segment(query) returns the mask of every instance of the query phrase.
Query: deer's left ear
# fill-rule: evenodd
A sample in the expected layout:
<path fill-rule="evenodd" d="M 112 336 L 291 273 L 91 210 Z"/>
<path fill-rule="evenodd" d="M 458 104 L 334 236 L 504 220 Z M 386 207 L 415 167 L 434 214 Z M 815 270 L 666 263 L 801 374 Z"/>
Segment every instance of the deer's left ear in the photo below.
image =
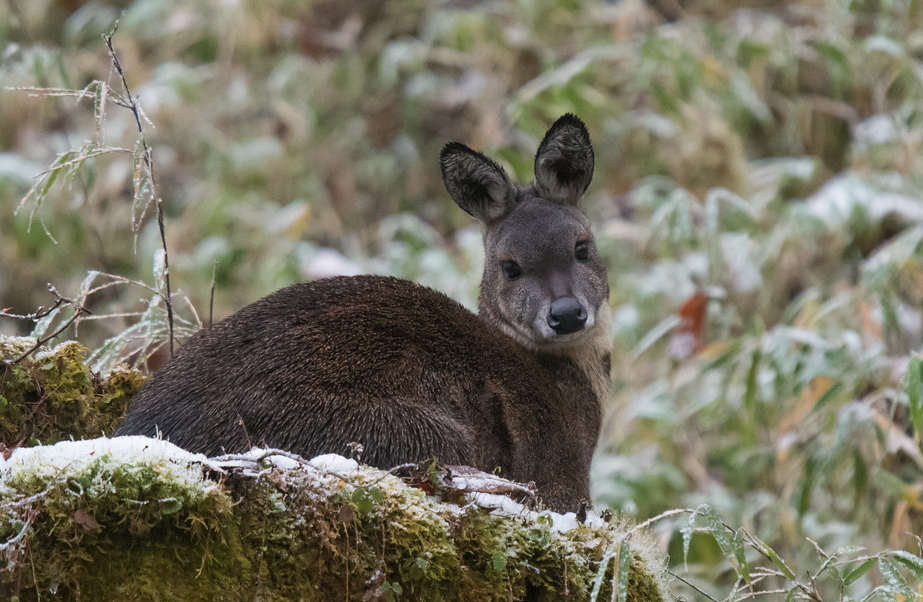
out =
<path fill-rule="evenodd" d="M 595 161 L 594 153 L 587 128 L 581 120 L 572 114 L 565 114 L 556 121 L 547 132 L 537 151 L 534 165 L 536 190 L 550 201 L 561 204 L 578 205 L 592 179 Z"/>

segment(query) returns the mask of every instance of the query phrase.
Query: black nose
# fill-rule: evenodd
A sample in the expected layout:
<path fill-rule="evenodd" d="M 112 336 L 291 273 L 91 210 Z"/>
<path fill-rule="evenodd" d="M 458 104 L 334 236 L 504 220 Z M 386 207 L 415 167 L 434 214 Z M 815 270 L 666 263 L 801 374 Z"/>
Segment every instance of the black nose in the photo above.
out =
<path fill-rule="evenodd" d="M 575 299 L 571 297 L 565 297 L 552 302 L 547 320 L 549 325 L 558 335 L 570 334 L 583 329 L 587 319 L 587 315 L 586 311 L 580 303 Z"/>

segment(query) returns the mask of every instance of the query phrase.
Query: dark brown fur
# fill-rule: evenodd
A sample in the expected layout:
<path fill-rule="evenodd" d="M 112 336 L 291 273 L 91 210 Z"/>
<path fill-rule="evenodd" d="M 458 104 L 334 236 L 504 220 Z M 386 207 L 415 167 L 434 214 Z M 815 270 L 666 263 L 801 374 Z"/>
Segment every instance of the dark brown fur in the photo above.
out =
<path fill-rule="evenodd" d="M 592 151 L 583 123 L 566 115 L 549 130 L 536 158 L 536 183 L 524 189 L 513 185 L 496 163 L 458 143 L 447 145 L 441 160 L 448 190 L 461 207 L 485 222 L 486 262 L 478 317 L 442 294 L 404 280 L 375 276 L 341 277 L 288 287 L 261 299 L 192 338 L 138 394 L 116 435 L 161 433 L 186 449 L 209 454 L 246 450 L 253 444 L 284 448 L 307 457 L 327 452 L 346 453 L 351 441 L 364 445 L 363 462 L 381 467 L 434 458 L 447 464 L 464 464 L 520 481 L 535 481 L 540 498 L 553 510 L 574 510 L 589 496 L 588 467 L 598 437 L 602 399 L 608 389 L 609 349 L 606 277 L 578 202 L 592 175 Z M 562 298 L 567 309 L 579 304 L 586 320 L 567 327 L 549 326 Z M 521 275 L 509 279 L 509 262 L 515 262 Z"/>

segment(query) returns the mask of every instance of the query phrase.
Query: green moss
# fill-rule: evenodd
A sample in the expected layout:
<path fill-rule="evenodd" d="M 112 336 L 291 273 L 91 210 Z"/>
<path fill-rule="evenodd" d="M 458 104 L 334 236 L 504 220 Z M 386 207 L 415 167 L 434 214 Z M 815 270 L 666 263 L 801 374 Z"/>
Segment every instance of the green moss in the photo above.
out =
<path fill-rule="evenodd" d="M 260 600 L 272 601 L 385 600 L 455 601 L 460 600 L 588 600 L 605 552 L 627 531 L 623 525 L 583 527 L 556 533 L 548 516 L 527 512 L 521 515 L 501 514 L 470 503 L 463 506 L 442 502 L 378 470 L 362 468 L 340 476 L 302 465 L 287 469 L 225 464 L 226 474 L 219 474 L 214 465 L 160 441 L 141 439 L 142 447 L 170 448 L 178 455 L 151 461 L 105 452 L 106 446 L 123 440 L 101 440 L 102 452 L 83 453 L 82 460 L 49 469 L 38 462 L 0 463 L 0 542 L 13 540 L 29 522 L 25 537 L 0 553 L 11 569 L 0 573 L 0 591 L 10 590 L 24 602 L 38 599 L 38 592 L 57 591 L 56 600 Z M 635 552 L 651 545 L 632 533 L 629 601 L 663 601 L 660 561 Z M 609 567 L 599 599 L 610 599 L 612 571 Z"/>
<path fill-rule="evenodd" d="M 235 580 L 234 575 L 248 566 L 241 553 L 231 500 L 216 483 L 203 478 L 197 480 L 175 470 L 170 459 L 156 463 L 131 463 L 104 452 L 73 460 L 74 468 L 34 465 L 19 469 L 7 468 L 0 476 L 0 541 L 10 541 L 29 523 L 26 537 L 16 545 L 8 545 L 4 555 L 12 570 L 0 574 L 0 592 L 11 579 L 28 584 L 18 594 L 21 600 L 38 599 L 37 592 L 56 591 L 57 599 L 116 600 L 212 600 Z"/>
<path fill-rule="evenodd" d="M 94 437 L 111 433 L 127 408 L 129 401 L 147 378 L 142 372 L 123 367 L 117 368 L 104 377 L 93 372 L 85 363 L 88 350 L 77 342 L 66 342 L 52 349 L 42 348 L 20 361 L 14 361 L 32 347 L 33 341 L 29 339 L 0 336 L 0 442 L 10 448 L 19 444 L 50 443 L 72 438 Z"/>

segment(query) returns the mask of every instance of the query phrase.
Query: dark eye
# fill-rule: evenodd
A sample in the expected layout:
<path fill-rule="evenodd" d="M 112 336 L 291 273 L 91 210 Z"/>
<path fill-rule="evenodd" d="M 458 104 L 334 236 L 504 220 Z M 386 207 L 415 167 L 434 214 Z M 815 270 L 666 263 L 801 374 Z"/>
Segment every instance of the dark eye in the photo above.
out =
<path fill-rule="evenodd" d="M 501 268 L 505 276 L 509 280 L 515 280 L 522 275 L 522 269 L 517 262 L 510 260 L 502 260 L 500 263 Z"/>
<path fill-rule="evenodd" d="M 590 245 L 588 241 L 578 241 L 575 246 L 575 252 L 574 250 L 575 259 L 579 262 L 587 262 L 590 258 Z"/>

